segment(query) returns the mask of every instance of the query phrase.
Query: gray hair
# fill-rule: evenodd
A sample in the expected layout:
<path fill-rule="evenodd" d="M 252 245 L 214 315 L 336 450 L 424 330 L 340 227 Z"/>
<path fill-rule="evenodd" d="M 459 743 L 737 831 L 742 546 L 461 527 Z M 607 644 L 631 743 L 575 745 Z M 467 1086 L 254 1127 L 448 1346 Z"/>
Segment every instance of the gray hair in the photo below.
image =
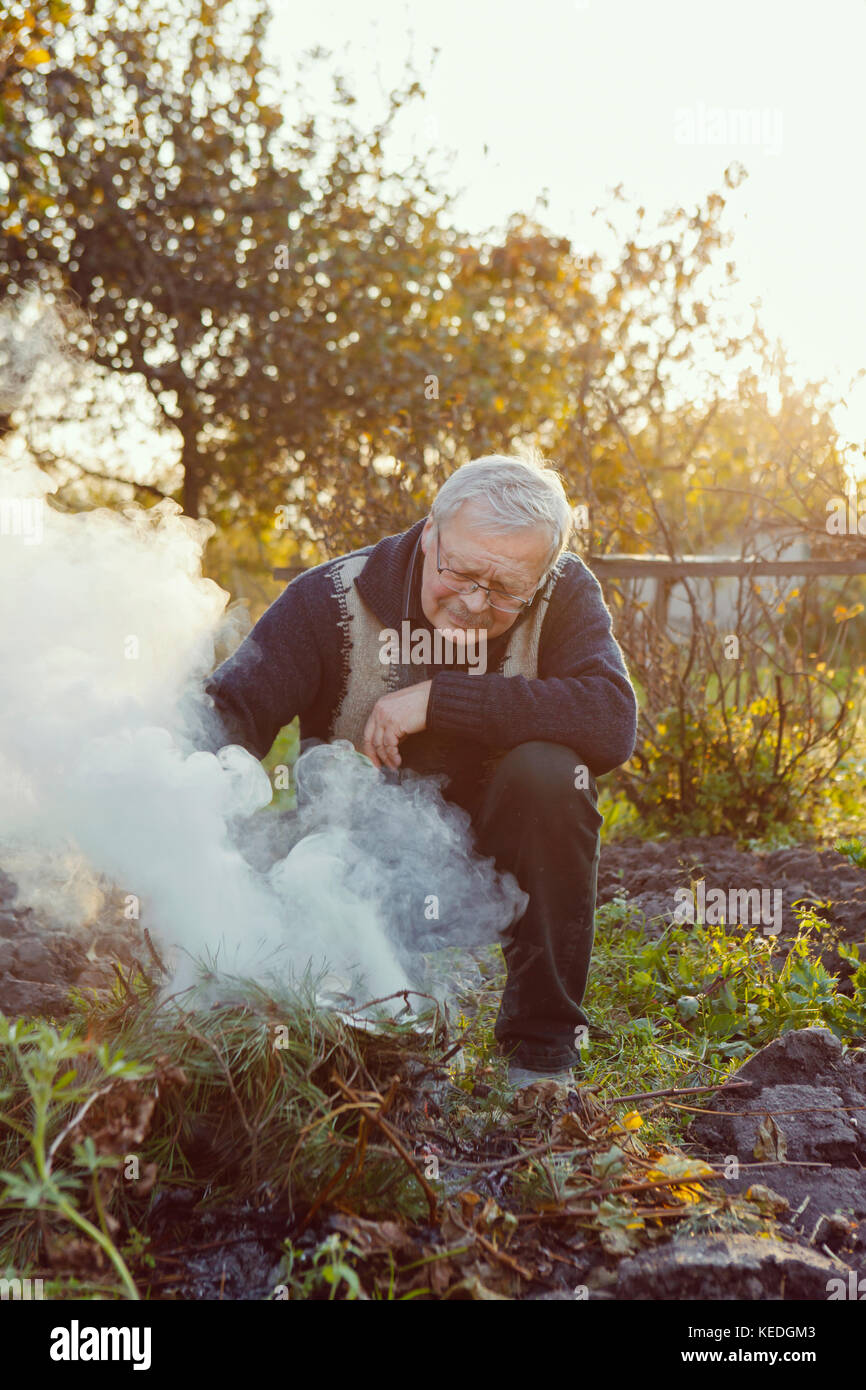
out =
<path fill-rule="evenodd" d="M 573 516 L 560 475 L 537 452 L 524 458 L 496 454 L 485 456 L 462 465 L 442 485 L 432 503 L 430 515 L 437 528 L 466 502 L 479 503 L 489 515 L 479 517 L 478 529 L 487 533 L 499 533 L 531 526 L 546 525 L 551 533 L 551 546 L 542 578 L 547 577 L 568 545 L 573 525 Z"/>

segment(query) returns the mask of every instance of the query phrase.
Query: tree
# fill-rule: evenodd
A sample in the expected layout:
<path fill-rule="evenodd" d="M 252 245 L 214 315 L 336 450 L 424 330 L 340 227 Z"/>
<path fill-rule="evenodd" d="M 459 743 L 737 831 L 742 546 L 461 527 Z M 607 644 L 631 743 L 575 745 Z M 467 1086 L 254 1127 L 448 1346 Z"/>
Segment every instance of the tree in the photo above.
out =
<path fill-rule="evenodd" d="M 262 95 L 262 41 L 268 12 L 260 6 L 239 30 L 237 7 L 224 0 L 191 13 L 184 3 L 116 5 L 80 2 L 68 7 L 75 21 L 45 40 L 52 48 L 49 63 L 30 72 L 14 129 L 6 121 L 0 131 L 0 165 L 9 176 L 23 141 L 36 152 L 43 190 L 22 205 L 18 193 L 4 205 L 0 284 L 10 292 L 28 282 L 73 295 L 89 312 L 95 333 L 94 361 L 105 370 L 141 376 L 182 439 L 182 501 L 188 514 L 198 515 L 208 482 L 220 468 L 225 418 L 241 420 L 265 362 L 256 352 L 263 339 L 248 327 L 266 318 L 272 307 L 260 266 L 302 194 L 297 171 L 278 163 L 273 150 L 283 117 Z M 262 218 L 259 238 L 249 237 L 254 218 Z"/>

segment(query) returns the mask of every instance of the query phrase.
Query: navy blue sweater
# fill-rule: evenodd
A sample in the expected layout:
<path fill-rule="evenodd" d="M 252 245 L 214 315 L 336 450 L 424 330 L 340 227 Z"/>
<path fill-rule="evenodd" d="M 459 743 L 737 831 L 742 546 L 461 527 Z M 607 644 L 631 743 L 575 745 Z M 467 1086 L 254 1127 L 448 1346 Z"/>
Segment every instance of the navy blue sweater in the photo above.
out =
<path fill-rule="evenodd" d="M 578 556 L 566 552 L 541 630 L 537 680 L 498 673 L 513 627 L 488 644 L 488 671 L 482 675 L 452 668 L 419 668 L 419 681 L 432 677 L 426 728 L 443 736 L 440 744 L 465 765 L 466 749 L 475 749 L 484 759 L 533 739 L 572 746 L 595 778 L 626 762 L 634 752 L 638 704 L 598 581 Z M 265 757 L 281 727 L 299 715 L 301 738 L 328 739 L 347 675 L 347 640 L 325 562 L 295 579 L 267 610 L 234 654 L 215 671 L 205 686 L 222 724 L 217 743 L 239 743 L 259 758 Z M 360 597 L 385 628 L 398 629 L 405 614 L 404 597 L 411 589 L 409 569 L 426 517 L 408 530 L 362 549 L 370 558 L 356 582 Z M 416 620 L 422 617 L 415 601 L 409 612 Z M 442 770 L 452 772 L 446 755 Z M 528 609 L 516 621 L 526 621 Z"/>

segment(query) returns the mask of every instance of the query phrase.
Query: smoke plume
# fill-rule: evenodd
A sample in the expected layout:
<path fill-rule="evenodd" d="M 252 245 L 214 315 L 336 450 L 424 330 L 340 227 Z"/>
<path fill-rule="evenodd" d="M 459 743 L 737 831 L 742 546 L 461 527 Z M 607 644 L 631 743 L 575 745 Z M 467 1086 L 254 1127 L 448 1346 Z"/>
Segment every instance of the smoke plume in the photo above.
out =
<path fill-rule="evenodd" d="M 0 710 L 0 863 L 18 882 L 19 900 L 52 923 L 73 927 L 85 923 L 103 905 L 106 882 L 141 902 L 141 918 L 174 963 L 173 989 L 192 982 L 202 961 L 220 974 L 286 983 L 308 969 L 329 968 L 350 981 L 355 997 L 384 995 L 414 982 L 417 951 L 495 939 L 522 911 L 527 900 L 515 881 L 472 853 L 467 814 L 444 802 L 434 781 L 409 776 L 397 782 L 343 744 L 315 746 L 296 765 L 299 813 L 289 818 L 270 807 L 273 789 L 261 764 L 239 746 L 200 752 L 195 716 L 206 717 L 201 683 L 213 668 L 215 645 L 226 637 L 226 593 L 200 572 L 211 524 L 185 518 L 174 502 L 70 513 L 51 505 L 52 480 L 25 456 L 14 457 L 7 438 L 0 466 Z M 33 317 L 29 326 L 8 308 L 0 316 L 0 399 L 7 410 L 22 405 L 63 346 L 56 320 Z"/>

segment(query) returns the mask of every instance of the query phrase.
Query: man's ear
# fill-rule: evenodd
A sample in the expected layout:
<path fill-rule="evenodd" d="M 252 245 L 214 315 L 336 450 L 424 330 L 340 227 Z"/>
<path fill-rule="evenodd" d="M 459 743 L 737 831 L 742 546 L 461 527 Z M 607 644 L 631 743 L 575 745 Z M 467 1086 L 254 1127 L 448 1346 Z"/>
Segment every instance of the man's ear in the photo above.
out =
<path fill-rule="evenodd" d="M 426 555 L 433 540 L 434 524 L 432 517 L 428 517 L 421 534 L 421 546 L 422 552 Z"/>

